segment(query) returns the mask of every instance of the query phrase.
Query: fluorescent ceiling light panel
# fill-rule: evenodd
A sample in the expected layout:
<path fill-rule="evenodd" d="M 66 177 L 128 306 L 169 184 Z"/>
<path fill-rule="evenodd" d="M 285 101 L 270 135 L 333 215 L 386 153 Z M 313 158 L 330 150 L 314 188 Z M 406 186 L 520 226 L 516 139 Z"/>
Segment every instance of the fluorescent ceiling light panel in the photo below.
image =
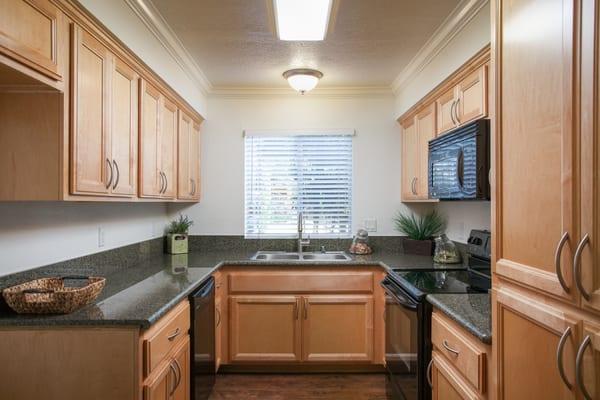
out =
<path fill-rule="evenodd" d="M 315 41 L 324 40 L 326 34 L 332 6 L 332 0 L 274 0 L 275 18 L 279 39 L 287 41 Z"/>

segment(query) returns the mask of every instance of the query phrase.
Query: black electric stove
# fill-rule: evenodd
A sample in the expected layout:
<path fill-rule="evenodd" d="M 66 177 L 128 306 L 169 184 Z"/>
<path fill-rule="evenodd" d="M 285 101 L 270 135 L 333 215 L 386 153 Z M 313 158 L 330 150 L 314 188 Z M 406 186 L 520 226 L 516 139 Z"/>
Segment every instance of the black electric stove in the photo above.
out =
<path fill-rule="evenodd" d="M 386 366 L 388 373 L 388 393 L 390 398 L 396 400 L 431 400 L 431 389 L 427 381 L 427 371 L 431 358 L 431 317 L 432 307 L 426 300 L 427 294 L 451 293 L 455 294 L 479 292 L 487 292 L 491 286 L 490 267 L 490 233 L 486 231 L 472 230 L 468 242 L 466 266 L 458 267 L 454 265 L 439 265 L 433 270 L 394 269 L 381 283 L 386 293 Z"/>

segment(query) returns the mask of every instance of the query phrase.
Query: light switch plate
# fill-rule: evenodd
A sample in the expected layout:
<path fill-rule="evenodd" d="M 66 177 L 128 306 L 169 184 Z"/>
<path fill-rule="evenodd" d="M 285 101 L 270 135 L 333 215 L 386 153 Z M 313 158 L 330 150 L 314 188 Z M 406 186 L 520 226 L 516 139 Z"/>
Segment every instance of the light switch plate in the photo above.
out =
<path fill-rule="evenodd" d="M 369 218 L 364 220 L 364 228 L 369 232 L 376 232 L 377 230 L 377 220 L 373 218 Z"/>

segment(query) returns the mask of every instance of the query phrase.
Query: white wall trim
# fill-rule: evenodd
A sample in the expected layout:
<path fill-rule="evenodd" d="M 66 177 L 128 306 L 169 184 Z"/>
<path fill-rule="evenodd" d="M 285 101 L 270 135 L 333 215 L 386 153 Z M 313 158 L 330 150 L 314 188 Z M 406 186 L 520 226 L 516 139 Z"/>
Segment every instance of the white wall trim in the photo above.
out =
<path fill-rule="evenodd" d="M 391 86 L 392 91 L 396 95 L 422 71 L 448 44 L 476 15 L 490 0 L 463 0 L 458 5 L 439 27 L 425 44 L 417 53 L 410 62 L 400 73 L 395 79 Z"/>
<path fill-rule="evenodd" d="M 151 2 L 147 0 L 124 0 L 127 5 L 133 10 L 159 41 L 162 45 L 177 63 L 196 85 L 201 92 L 206 95 L 212 91 L 212 85 L 208 79 L 172 29 L 161 14 Z"/>

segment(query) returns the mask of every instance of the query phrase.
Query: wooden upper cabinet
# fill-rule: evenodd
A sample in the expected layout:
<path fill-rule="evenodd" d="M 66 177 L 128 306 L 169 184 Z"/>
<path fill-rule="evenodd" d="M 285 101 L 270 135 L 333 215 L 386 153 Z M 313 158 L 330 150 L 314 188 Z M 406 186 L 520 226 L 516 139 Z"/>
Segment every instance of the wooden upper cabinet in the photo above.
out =
<path fill-rule="evenodd" d="M 408 201 L 417 199 L 418 195 L 417 188 L 418 162 L 418 140 L 416 128 L 415 119 L 411 118 L 403 123 L 402 128 L 402 189 L 401 196 L 403 201 Z"/>
<path fill-rule="evenodd" d="M 160 127 L 159 118 L 161 111 L 161 92 L 142 79 L 140 93 L 140 141 L 139 192 L 140 197 L 159 197 L 164 187 L 164 178 L 160 172 L 161 168 L 161 152 L 159 147 L 160 141 Z"/>
<path fill-rule="evenodd" d="M 501 289 L 497 294 L 496 310 L 497 320 L 497 328 L 494 332 L 495 337 L 500 338 L 497 343 L 497 358 L 498 400 L 524 400 L 535 399 L 560 400 L 576 398 L 575 379 L 575 356 L 580 336 L 577 322 L 570 319 L 567 312 L 553 308 L 522 296 Z"/>
<path fill-rule="evenodd" d="M 58 21 L 62 15 L 55 5 L 48 0 L 0 0 L 0 52 L 57 81 L 62 78 L 59 72 L 58 59 Z"/>
<path fill-rule="evenodd" d="M 72 94 L 71 169 L 71 193 L 80 195 L 109 196 L 133 196 L 136 192 L 137 168 L 137 112 L 138 106 L 137 91 L 138 77 L 134 70 L 116 57 L 92 35 L 77 26 L 73 26 L 72 32 L 74 36 L 72 54 L 73 88 Z"/>
<path fill-rule="evenodd" d="M 480 118 L 487 116 L 487 65 L 482 66 L 464 78 L 457 86 L 456 92 L 457 100 L 455 108 L 456 116 L 456 122 L 461 125 Z"/>
<path fill-rule="evenodd" d="M 424 200 L 429 199 L 428 171 L 429 173 L 429 141 L 435 138 L 436 134 L 436 120 L 435 105 L 432 104 L 416 115 L 417 137 L 417 152 L 418 156 L 416 189 L 418 198 Z"/>
<path fill-rule="evenodd" d="M 600 313 L 600 237 L 600 169 L 600 127 L 598 123 L 600 119 L 600 101 L 597 96 L 600 91 L 600 57 L 597 50 L 600 39 L 600 20 L 597 16 L 599 8 L 598 2 L 590 1 L 583 1 L 582 15 L 581 86 L 581 114 L 580 177 L 580 196 L 579 237 L 572 243 L 577 250 L 575 256 L 575 282 L 579 283 L 578 289 L 581 296 L 583 307 L 593 312 Z"/>
<path fill-rule="evenodd" d="M 180 111 L 179 125 L 178 154 L 178 198 L 188 200 L 199 200 L 200 196 L 200 125 L 182 111 Z"/>
<path fill-rule="evenodd" d="M 138 141 L 138 76 L 133 69 L 116 57 L 112 71 L 111 90 L 111 149 L 113 170 L 115 175 L 111 188 L 113 194 L 132 196 L 137 195 Z"/>
<path fill-rule="evenodd" d="M 142 80 L 140 94 L 140 156 L 140 166 L 139 170 L 140 180 L 140 197 L 150 197 L 170 199 L 174 198 L 177 190 L 177 173 L 176 162 L 177 158 L 178 112 L 177 106 L 152 85 Z"/>
<path fill-rule="evenodd" d="M 498 115 L 502 131 L 496 144 L 497 150 L 496 185 L 502 189 L 497 199 L 496 273 L 513 281 L 571 302 L 578 302 L 572 274 L 573 259 L 576 242 L 574 225 L 576 220 L 574 199 L 575 137 L 573 114 L 576 102 L 573 97 L 576 74 L 573 45 L 575 28 L 573 2 L 569 0 L 549 0 L 541 2 L 529 0 L 501 1 L 499 18 L 502 26 L 497 64 L 501 71 L 501 80 L 497 89 L 502 94 L 498 104 Z M 535 30 L 536 34 L 526 35 L 525 30 Z M 539 20 L 543 13 L 544 21 Z"/>
<path fill-rule="evenodd" d="M 176 104 L 163 96 L 162 99 L 160 121 L 160 144 L 159 148 L 161 153 L 161 171 L 164 177 L 164 187 L 162 197 L 167 198 L 175 198 L 177 191 L 177 146 L 178 124 L 178 110 Z"/>
<path fill-rule="evenodd" d="M 74 26 L 72 32 L 74 36 L 72 54 L 72 95 L 71 166 L 71 194 L 108 195 L 114 177 L 112 161 L 110 154 L 109 113 L 109 84 L 111 64 L 111 54 L 98 40 L 81 28 Z"/>
<path fill-rule="evenodd" d="M 229 346 L 230 362 L 296 362 L 301 360 L 301 332 L 300 309 L 300 296 L 256 296 L 229 296 L 229 305 L 230 322 L 229 331 Z"/>
<path fill-rule="evenodd" d="M 453 87 L 437 98 L 436 103 L 437 123 L 437 129 L 436 131 L 438 135 L 445 133 L 456 127 L 457 125 L 455 114 L 456 98 L 457 98 L 456 89 L 457 88 Z"/>
<path fill-rule="evenodd" d="M 487 65 L 482 65 L 472 72 L 460 80 L 458 84 L 450 88 L 436 99 L 437 126 L 436 133 L 440 135 L 469 122 L 487 116 L 487 88 L 488 82 Z"/>
<path fill-rule="evenodd" d="M 302 316 L 303 322 L 302 332 L 303 342 L 303 360 L 310 362 L 342 361 L 357 362 L 371 362 L 373 358 L 373 296 L 333 296 L 303 296 Z"/>

